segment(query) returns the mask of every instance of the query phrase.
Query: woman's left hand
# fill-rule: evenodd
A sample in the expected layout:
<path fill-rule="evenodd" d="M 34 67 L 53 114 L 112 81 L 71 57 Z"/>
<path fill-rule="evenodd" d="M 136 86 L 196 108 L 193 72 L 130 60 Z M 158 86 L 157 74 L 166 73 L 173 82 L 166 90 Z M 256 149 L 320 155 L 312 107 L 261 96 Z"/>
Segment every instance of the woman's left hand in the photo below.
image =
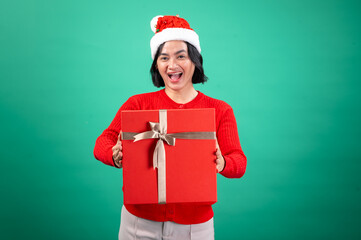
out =
<path fill-rule="evenodd" d="M 225 166 L 225 161 L 218 144 L 218 142 L 216 139 L 216 151 L 215 153 L 217 158 L 216 159 L 216 168 L 218 173 L 222 171 L 223 171 L 223 170 Z"/>

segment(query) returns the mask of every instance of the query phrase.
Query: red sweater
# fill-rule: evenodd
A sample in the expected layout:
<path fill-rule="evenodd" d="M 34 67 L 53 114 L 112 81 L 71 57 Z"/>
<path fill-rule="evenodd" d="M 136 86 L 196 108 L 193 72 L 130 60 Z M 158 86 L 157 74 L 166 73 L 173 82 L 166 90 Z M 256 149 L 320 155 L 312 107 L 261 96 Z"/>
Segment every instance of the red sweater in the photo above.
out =
<path fill-rule="evenodd" d="M 216 118 L 216 134 L 219 145 L 226 164 L 224 170 L 220 173 L 227 178 L 240 178 L 245 174 L 247 160 L 241 148 L 238 134 L 236 121 L 231 107 L 225 102 L 215 99 L 209 97 L 200 92 L 193 100 L 185 104 L 178 104 L 168 97 L 164 90 L 132 96 L 124 103 L 118 111 L 115 117 L 109 126 L 98 138 L 95 145 L 94 152 L 95 158 L 108 165 L 114 166 L 112 155 L 112 147 L 116 144 L 119 133 L 121 129 L 121 110 L 147 110 L 170 109 L 212 108 L 215 108 Z M 132 205 L 126 204 L 125 206 L 128 211 L 134 215 L 143 218 L 156 221 L 171 221 L 182 224 L 195 224 L 205 222 L 213 217 L 212 205 L 186 204 L 160 204 Z"/>

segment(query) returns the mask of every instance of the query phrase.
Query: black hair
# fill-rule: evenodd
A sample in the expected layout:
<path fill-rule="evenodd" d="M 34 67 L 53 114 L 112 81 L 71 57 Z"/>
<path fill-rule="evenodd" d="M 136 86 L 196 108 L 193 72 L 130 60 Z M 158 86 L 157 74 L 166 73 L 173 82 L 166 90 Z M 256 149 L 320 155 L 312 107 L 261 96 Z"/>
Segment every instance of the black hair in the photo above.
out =
<path fill-rule="evenodd" d="M 203 65 L 203 59 L 201 55 L 198 51 L 194 46 L 187 42 L 184 42 L 187 44 L 188 54 L 189 57 L 195 66 L 194 75 L 193 73 L 192 79 L 192 83 L 196 84 L 197 83 L 205 83 L 208 79 L 208 77 L 204 74 Z M 150 69 L 150 72 L 154 86 L 158 87 L 164 87 L 165 85 L 163 80 L 157 68 L 157 60 L 161 52 L 164 45 L 164 43 L 159 46 Z"/>

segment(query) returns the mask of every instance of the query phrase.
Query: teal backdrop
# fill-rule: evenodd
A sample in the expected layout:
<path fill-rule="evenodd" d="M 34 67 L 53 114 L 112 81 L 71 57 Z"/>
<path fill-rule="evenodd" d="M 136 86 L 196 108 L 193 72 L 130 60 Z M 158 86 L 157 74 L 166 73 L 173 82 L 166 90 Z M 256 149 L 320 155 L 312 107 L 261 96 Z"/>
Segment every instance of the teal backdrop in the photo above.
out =
<path fill-rule="evenodd" d="M 0 4 L 0 129 L 1 162 L 0 239 L 35 239 L 39 240 L 86 239 L 117 239 L 122 201 L 122 171 L 105 165 L 93 158 L 94 141 L 110 123 L 119 108 L 131 95 L 158 90 L 152 85 L 149 71 L 151 60 L 149 42 L 152 35 L 149 22 L 156 15 L 179 15 L 187 19 L 200 37 L 205 71 L 210 80 L 206 83 L 195 87 L 207 95 L 226 101 L 233 107 L 237 121 L 241 143 L 248 160 L 246 175 L 240 179 L 227 179 L 218 175 L 218 201 L 214 206 L 216 239 L 242 239 L 246 240 L 283 239 L 361 239 L 361 195 L 360 191 L 361 179 L 360 77 L 361 61 L 361 1 L 339 0 L 286 0 L 162 1 L 119 1 L 22 0 L 16 1 L 2 0 Z"/>

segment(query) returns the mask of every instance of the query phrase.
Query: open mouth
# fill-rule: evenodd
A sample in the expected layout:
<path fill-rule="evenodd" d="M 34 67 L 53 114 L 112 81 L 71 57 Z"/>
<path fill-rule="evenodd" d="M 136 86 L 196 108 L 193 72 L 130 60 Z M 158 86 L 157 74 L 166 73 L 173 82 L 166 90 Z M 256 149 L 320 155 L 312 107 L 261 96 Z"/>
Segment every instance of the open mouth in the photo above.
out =
<path fill-rule="evenodd" d="M 171 81 L 175 82 L 179 80 L 181 78 L 182 74 L 183 73 L 171 73 L 173 74 L 168 74 L 168 76 L 171 80 Z"/>

